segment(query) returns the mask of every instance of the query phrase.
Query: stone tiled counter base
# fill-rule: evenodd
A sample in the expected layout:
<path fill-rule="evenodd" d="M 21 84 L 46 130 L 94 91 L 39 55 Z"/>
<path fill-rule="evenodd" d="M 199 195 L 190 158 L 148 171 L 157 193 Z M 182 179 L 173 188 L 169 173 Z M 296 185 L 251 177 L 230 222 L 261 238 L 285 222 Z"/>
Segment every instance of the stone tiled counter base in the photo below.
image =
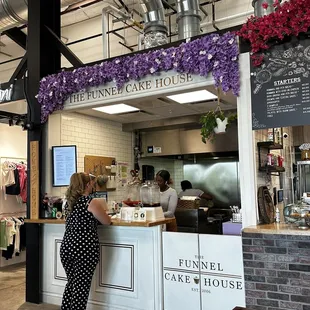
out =
<path fill-rule="evenodd" d="M 246 309 L 261 310 L 310 310 L 310 231 L 303 231 L 284 224 L 271 224 L 245 228 L 242 233 L 245 282 L 246 296 Z"/>

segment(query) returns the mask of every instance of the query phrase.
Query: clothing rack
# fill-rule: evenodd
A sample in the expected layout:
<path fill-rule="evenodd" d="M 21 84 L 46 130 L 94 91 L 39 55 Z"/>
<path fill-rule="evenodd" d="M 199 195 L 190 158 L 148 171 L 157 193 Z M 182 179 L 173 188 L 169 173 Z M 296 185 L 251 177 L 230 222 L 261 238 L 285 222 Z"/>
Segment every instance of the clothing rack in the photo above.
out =
<path fill-rule="evenodd" d="M 25 216 L 27 211 L 25 210 L 26 211 L 22 211 L 7 213 L 0 213 L 0 217 L 5 216 L 15 216 L 19 215 L 23 216 L 23 215 Z"/>
<path fill-rule="evenodd" d="M 6 161 L 11 161 L 9 160 L 15 161 L 13 160 L 24 161 L 26 163 L 27 163 L 27 159 L 26 158 L 16 157 L 0 157 L 1 164 L 3 160 Z"/>

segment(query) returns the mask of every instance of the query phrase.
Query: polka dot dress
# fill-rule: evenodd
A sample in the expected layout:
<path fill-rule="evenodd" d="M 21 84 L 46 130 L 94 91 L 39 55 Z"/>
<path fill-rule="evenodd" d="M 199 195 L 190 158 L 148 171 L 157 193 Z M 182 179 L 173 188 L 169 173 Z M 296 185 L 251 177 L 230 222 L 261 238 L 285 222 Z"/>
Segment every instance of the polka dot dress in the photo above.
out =
<path fill-rule="evenodd" d="M 99 242 L 97 230 L 97 221 L 93 215 L 87 210 L 90 200 L 90 196 L 82 196 L 77 202 L 72 211 L 67 218 L 66 223 L 66 227 L 64 237 L 61 245 L 60 252 L 61 261 L 67 276 L 67 282 L 63 297 L 61 309 L 64 310 L 85 310 L 87 306 L 87 302 L 91 285 L 92 278 L 96 267 L 99 261 Z"/>

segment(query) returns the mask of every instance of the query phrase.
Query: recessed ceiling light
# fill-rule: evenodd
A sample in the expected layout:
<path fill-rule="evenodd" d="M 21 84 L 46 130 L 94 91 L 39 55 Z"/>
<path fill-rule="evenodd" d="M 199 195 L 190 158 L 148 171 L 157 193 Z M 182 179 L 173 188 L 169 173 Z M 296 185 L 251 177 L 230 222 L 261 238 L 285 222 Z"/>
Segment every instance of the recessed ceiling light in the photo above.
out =
<path fill-rule="evenodd" d="M 130 112 L 137 111 L 139 111 L 139 109 L 135 107 L 130 106 L 125 104 L 117 104 L 115 105 L 106 106 L 95 108 L 93 108 L 94 110 L 102 112 L 109 114 L 118 114 Z"/>
<path fill-rule="evenodd" d="M 185 93 L 174 95 L 168 96 L 166 97 L 181 104 L 188 103 L 203 101 L 207 101 L 212 100 L 217 98 L 217 96 L 210 92 L 206 90 L 201 90 L 197 91 Z"/>

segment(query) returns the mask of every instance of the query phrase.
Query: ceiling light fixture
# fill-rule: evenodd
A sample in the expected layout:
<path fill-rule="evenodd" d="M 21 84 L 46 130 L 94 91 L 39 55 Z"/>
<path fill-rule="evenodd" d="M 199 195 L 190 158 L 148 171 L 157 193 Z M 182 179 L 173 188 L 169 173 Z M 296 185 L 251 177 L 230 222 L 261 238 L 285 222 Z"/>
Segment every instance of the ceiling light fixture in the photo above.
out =
<path fill-rule="evenodd" d="M 184 93 L 168 96 L 166 97 L 181 104 L 197 102 L 215 100 L 213 99 L 217 99 L 217 96 L 214 94 L 206 90 L 201 90 L 192 92 Z"/>
<path fill-rule="evenodd" d="M 117 104 L 115 105 L 105 106 L 97 108 L 93 108 L 93 110 L 109 114 L 119 114 L 126 113 L 130 112 L 139 111 L 139 109 L 135 107 L 130 106 L 125 104 Z"/>

